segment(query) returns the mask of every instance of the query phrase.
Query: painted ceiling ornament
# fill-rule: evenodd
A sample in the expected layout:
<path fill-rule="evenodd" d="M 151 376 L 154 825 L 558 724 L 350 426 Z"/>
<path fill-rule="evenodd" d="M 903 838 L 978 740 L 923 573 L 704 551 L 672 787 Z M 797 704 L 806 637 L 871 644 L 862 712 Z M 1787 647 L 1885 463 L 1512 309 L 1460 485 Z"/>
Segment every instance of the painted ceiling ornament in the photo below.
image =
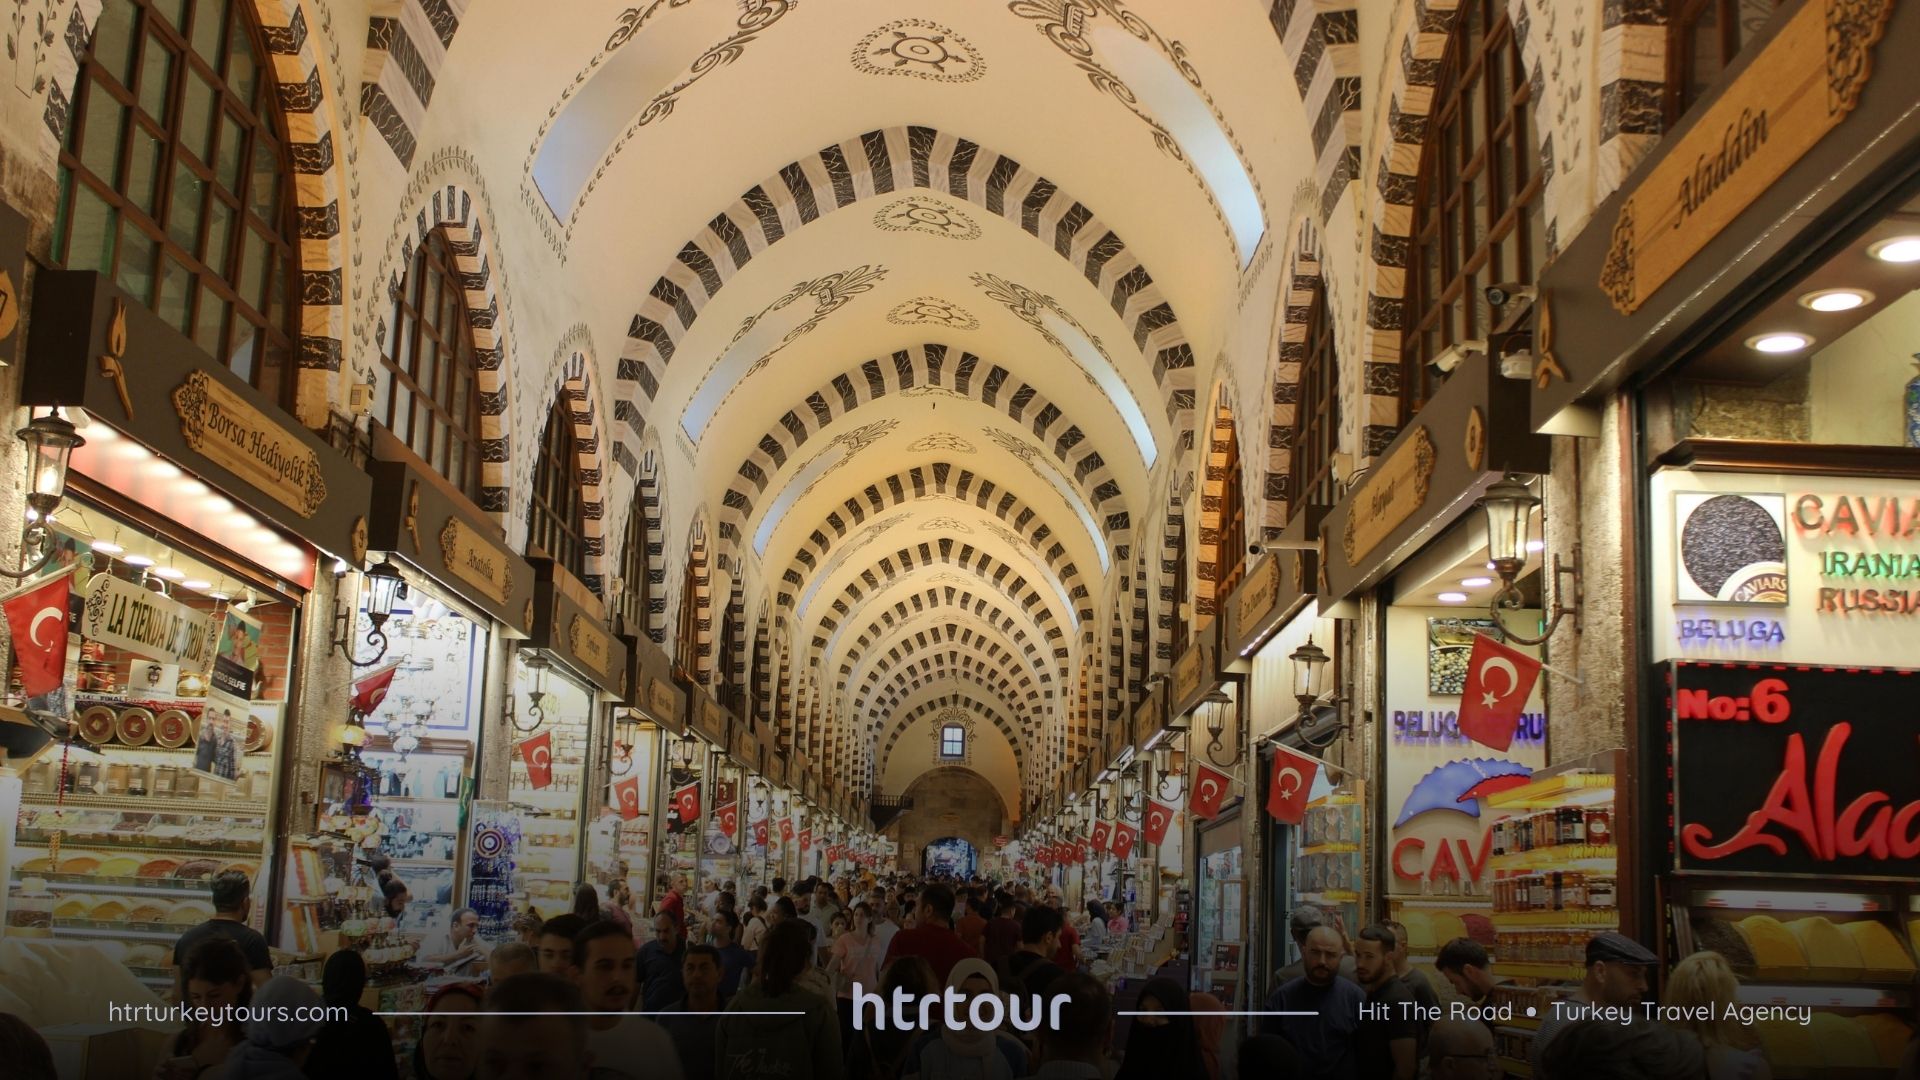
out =
<path fill-rule="evenodd" d="M 766 367 L 774 357 L 794 341 L 812 332 L 829 316 L 879 284 L 889 273 L 888 267 L 878 265 L 862 265 L 806 281 L 798 282 L 785 294 L 757 313 L 746 318 L 728 343 L 727 352 L 732 349 L 769 315 L 811 296 L 815 302 L 815 309 L 809 316 L 787 331 L 780 341 L 748 367 L 740 379 L 740 384 Z"/>
<path fill-rule="evenodd" d="M 1018 550 L 1026 549 L 1031 546 L 1027 538 L 1015 531 L 1004 526 L 995 524 L 988 527 L 992 532 L 1006 543 Z"/>
<path fill-rule="evenodd" d="M 906 326 L 932 324 L 952 329 L 969 330 L 979 329 L 979 321 L 974 315 L 952 302 L 939 297 L 925 296 L 909 299 L 896 305 L 887 313 L 887 321 L 896 325 Z"/>
<path fill-rule="evenodd" d="M 982 429 L 989 439 L 1002 449 L 1028 464 L 1032 465 L 1038 452 L 1033 446 L 1017 436 L 998 428 L 989 426 Z"/>
<path fill-rule="evenodd" d="M 972 454 L 976 452 L 975 446 L 960 436 L 950 433 L 936 433 L 925 436 L 911 444 L 908 449 L 912 452 L 943 452 L 965 454 Z"/>
<path fill-rule="evenodd" d="M 1112 367 L 1117 368 L 1101 340 L 1084 326 L 1062 305 L 1054 298 L 997 275 L 983 272 L 971 275 L 972 282 L 991 299 L 1002 304 L 1011 314 L 1025 322 L 1077 369 L 1089 385 L 1099 389 L 1099 383 L 1074 355 L 1070 347 L 1046 325 L 1042 313 L 1049 313 L 1079 333 L 1102 357 Z"/>
<path fill-rule="evenodd" d="M 803 495 L 811 494 L 822 481 L 849 462 L 861 451 L 884 438 L 899 426 L 900 422 L 897 418 L 873 422 L 837 436 L 813 461 L 837 453 L 838 457 L 803 490 Z"/>
<path fill-rule="evenodd" d="M 918 233 L 955 240 L 974 240 L 981 235 L 980 227 L 972 217 L 940 200 L 918 195 L 894 201 L 877 211 L 873 219 L 875 227 L 885 231 Z"/>
<path fill-rule="evenodd" d="M 920 531 L 940 532 L 966 535 L 970 535 L 974 532 L 970 526 L 956 518 L 945 516 L 939 516 L 927 520 L 918 527 Z"/>
<path fill-rule="evenodd" d="M 908 18 L 887 23 L 863 37 L 853 50 L 851 60 L 853 67 L 863 73 L 879 75 L 902 75 L 948 83 L 964 83 L 978 80 L 987 68 L 972 44 L 949 28 L 928 20 Z"/>

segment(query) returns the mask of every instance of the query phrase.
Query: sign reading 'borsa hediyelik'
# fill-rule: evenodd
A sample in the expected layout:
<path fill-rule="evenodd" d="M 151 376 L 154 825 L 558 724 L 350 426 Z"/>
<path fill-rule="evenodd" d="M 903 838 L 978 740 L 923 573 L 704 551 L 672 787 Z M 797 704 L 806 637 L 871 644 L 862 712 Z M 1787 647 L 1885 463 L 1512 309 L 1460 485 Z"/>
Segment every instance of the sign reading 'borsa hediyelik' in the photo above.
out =
<path fill-rule="evenodd" d="M 171 393 L 186 445 L 304 517 L 311 518 L 327 500 L 327 486 L 316 451 L 274 419 L 204 371 L 194 371 Z"/>

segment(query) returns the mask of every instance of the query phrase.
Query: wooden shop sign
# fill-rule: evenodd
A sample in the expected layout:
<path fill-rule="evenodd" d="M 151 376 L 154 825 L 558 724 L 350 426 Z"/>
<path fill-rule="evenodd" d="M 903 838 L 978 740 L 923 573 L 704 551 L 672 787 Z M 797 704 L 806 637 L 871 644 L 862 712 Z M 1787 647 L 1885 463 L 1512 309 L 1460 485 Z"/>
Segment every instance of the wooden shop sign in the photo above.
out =
<path fill-rule="evenodd" d="M 327 500 L 327 486 L 316 452 L 293 433 L 205 371 L 193 371 L 170 395 L 186 445 L 307 519 L 313 516 Z"/>
<path fill-rule="evenodd" d="M 490 541 L 458 517 L 450 515 L 439 535 L 443 563 L 449 573 L 479 590 L 483 595 L 499 604 L 505 604 L 512 591 L 512 577 L 509 567 L 510 553 Z"/>
<path fill-rule="evenodd" d="M 575 658 L 596 672 L 603 675 L 610 674 L 613 650 L 612 637 L 579 613 L 575 613 L 570 619 L 567 632 L 568 646 Z"/>
<path fill-rule="evenodd" d="M 1280 591 L 1280 555 L 1269 555 L 1260 561 L 1244 580 L 1234 599 L 1229 636 L 1237 641 L 1251 628 L 1255 626 L 1272 611 Z"/>
<path fill-rule="evenodd" d="M 1894 8 L 1894 0 L 1858 0 L 1848 3 L 1804 3 L 1619 206 L 1599 284 L 1619 313 L 1631 314 L 1852 111 L 1872 71 L 1872 53 Z"/>
<path fill-rule="evenodd" d="M 1431 484 L 1436 458 L 1434 445 L 1426 427 L 1421 426 L 1376 468 L 1353 497 L 1342 540 L 1344 558 L 1350 566 L 1362 559 L 1418 511 L 1425 503 Z"/>
<path fill-rule="evenodd" d="M 648 710 L 655 718 L 663 720 L 678 719 L 678 695 L 670 681 L 655 677 L 648 679 L 646 701 Z"/>

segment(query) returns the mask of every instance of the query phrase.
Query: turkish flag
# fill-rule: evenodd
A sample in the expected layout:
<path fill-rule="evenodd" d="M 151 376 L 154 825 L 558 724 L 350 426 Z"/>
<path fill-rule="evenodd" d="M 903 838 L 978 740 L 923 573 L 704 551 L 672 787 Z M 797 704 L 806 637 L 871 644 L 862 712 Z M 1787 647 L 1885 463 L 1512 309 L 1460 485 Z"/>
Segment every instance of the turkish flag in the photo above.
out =
<path fill-rule="evenodd" d="M 18 591 L 5 600 L 3 606 L 24 691 L 28 697 L 37 697 L 63 685 L 68 641 L 68 599 L 70 592 L 70 569 Z"/>
<path fill-rule="evenodd" d="M 779 832 L 783 843 L 792 841 L 795 835 L 794 830 L 793 823 L 791 818 L 784 818 L 779 821 Z"/>
<path fill-rule="evenodd" d="M 613 785 L 613 790 L 621 818 L 630 821 L 639 817 L 641 813 L 639 802 L 639 777 L 630 777 Z"/>
<path fill-rule="evenodd" d="M 738 809 L 737 802 L 714 808 L 718 827 L 722 834 L 731 840 L 737 830 L 737 819 Z"/>
<path fill-rule="evenodd" d="M 544 789 L 552 784 L 552 731 L 547 731 L 516 744 L 527 765 L 530 786 L 535 789 Z"/>
<path fill-rule="evenodd" d="M 681 822 L 692 822 L 700 816 L 700 801 L 699 784 L 695 782 L 676 791 L 673 796 L 673 804 Z"/>
<path fill-rule="evenodd" d="M 1513 739 L 1519 718 L 1542 667 L 1538 660 L 1482 634 L 1476 634 L 1470 656 L 1458 719 L 1459 730 L 1475 741 L 1500 751 L 1507 750 Z"/>
<path fill-rule="evenodd" d="M 812 844 L 812 832 L 810 828 L 805 828 L 799 831 L 798 838 L 799 847 L 802 852 L 806 852 L 810 851 Z"/>
<path fill-rule="evenodd" d="M 1193 785 L 1189 809 L 1196 818 L 1209 819 L 1216 815 L 1231 783 L 1230 776 L 1199 763 Z"/>
<path fill-rule="evenodd" d="M 1111 825 L 1104 821 L 1098 821 L 1093 824 L 1092 829 L 1091 843 L 1093 850 L 1097 853 L 1106 851 L 1109 845 L 1111 833 Z"/>
<path fill-rule="evenodd" d="M 1090 855 L 1087 844 L 1084 840 L 1075 843 L 1073 861 L 1080 863 L 1085 863 L 1089 861 Z"/>
<path fill-rule="evenodd" d="M 349 707 L 363 716 L 370 716 L 385 699 L 400 665 L 395 663 L 355 681 Z"/>
<path fill-rule="evenodd" d="M 753 835 L 753 843 L 757 846 L 763 847 L 767 846 L 769 838 L 768 821 L 763 818 L 752 823 Z"/>
<path fill-rule="evenodd" d="M 1119 858 L 1123 860 L 1129 859 L 1138 834 L 1136 829 L 1124 823 L 1116 822 L 1112 842 L 1112 852 Z"/>
<path fill-rule="evenodd" d="M 1276 745 L 1266 807 L 1267 811 L 1278 823 L 1297 826 L 1304 818 L 1311 788 L 1321 763 L 1317 759 L 1298 753 L 1283 745 Z"/>
<path fill-rule="evenodd" d="M 1175 807 L 1149 800 L 1147 804 L 1144 822 L 1143 834 L 1148 844 L 1161 845 L 1176 811 Z"/>

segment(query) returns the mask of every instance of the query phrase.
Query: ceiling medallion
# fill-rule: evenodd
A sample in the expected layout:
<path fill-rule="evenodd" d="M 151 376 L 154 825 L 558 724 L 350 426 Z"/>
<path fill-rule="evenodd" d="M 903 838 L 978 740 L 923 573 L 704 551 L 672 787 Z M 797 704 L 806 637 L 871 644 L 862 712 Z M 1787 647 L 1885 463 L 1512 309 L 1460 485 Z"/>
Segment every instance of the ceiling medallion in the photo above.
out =
<path fill-rule="evenodd" d="M 974 240 L 981 235 L 980 226 L 969 215 L 941 201 L 915 196 L 894 201 L 877 211 L 873 220 L 876 227 L 886 231 L 905 231 L 958 240 Z"/>
<path fill-rule="evenodd" d="M 908 449 L 912 452 L 947 452 L 969 454 L 977 452 L 975 446 L 959 436 L 948 433 L 936 433 L 922 438 L 911 444 Z"/>
<path fill-rule="evenodd" d="M 888 312 L 887 322 L 904 326 L 930 324 L 958 330 L 974 330 L 979 328 L 978 319 L 969 312 L 950 301 L 932 296 L 924 296 L 903 301 Z"/>
<path fill-rule="evenodd" d="M 971 535 L 973 531 L 971 527 L 956 518 L 942 516 L 929 519 L 919 526 L 919 531 L 932 531 L 958 534 Z"/>
<path fill-rule="evenodd" d="M 909 18 L 887 23 L 863 37 L 853 51 L 851 61 L 856 70 L 875 75 L 904 75 L 946 83 L 972 82 L 984 75 L 985 67 L 973 45 L 952 30 L 928 20 Z"/>

